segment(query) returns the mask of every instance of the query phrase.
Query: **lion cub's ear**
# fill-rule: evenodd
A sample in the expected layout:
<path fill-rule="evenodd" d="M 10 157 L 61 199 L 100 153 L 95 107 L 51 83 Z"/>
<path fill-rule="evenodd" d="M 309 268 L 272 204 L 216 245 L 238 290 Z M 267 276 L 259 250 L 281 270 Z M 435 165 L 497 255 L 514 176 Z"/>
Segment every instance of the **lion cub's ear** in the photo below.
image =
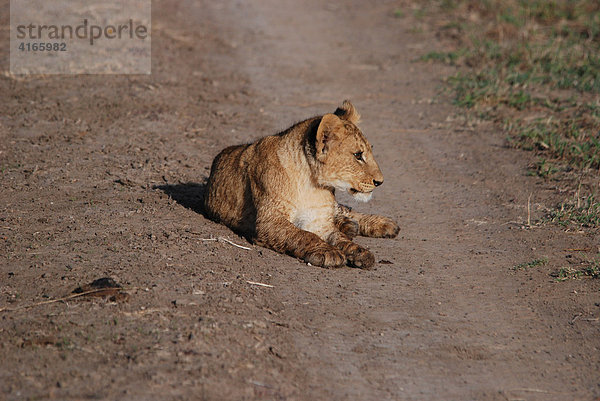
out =
<path fill-rule="evenodd" d="M 360 120 L 360 115 L 352 104 L 349 100 L 344 100 L 342 106 L 337 108 L 334 114 L 340 118 L 348 121 L 356 125 Z"/>
<path fill-rule="evenodd" d="M 339 117 L 330 113 L 323 116 L 317 129 L 315 146 L 316 150 L 316 158 L 321 161 L 324 159 L 332 144 L 339 138 L 338 131 L 343 128 L 343 124 Z"/>

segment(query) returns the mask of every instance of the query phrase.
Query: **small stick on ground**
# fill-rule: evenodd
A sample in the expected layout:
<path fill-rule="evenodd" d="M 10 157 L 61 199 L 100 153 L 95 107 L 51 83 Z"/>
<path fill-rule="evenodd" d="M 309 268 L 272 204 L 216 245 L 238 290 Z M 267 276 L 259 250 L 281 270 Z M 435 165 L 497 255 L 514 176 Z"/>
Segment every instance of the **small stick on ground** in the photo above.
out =
<path fill-rule="evenodd" d="M 260 282 L 246 281 L 248 284 L 253 285 L 265 287 L 270 288 L 274 288 L 274 286 L 272 285 L 261 283 Z"/>
<path fill-rule="evenodd" d="M 528 227 L 531 227 L 531 200 L 532 194 L 530 193 L 528 198 L 527 209 L 528 215 L 527 219 L 527 223 Z"/>
<path fill-rule="evenodd" d="M 225 242 L 233 246 L 246 250 L 252 250 L 252 248 L 246 247 L 235 243 L 230 240 L 223 237 L 219 237 L 217 238 L 201 238 L 200 241 L 218 241 Z M 198 234 L 200 233 L 190 232 L 190 233 L 194 234 Z"/>
<path fill-rule="evenodd" d="M 578 313 L 577 315 L 573 317 L 573 319 L 568 323 L 572 325 L 573 325 L 577 319 L 578 319 L 582 316 L 584 315 L 582 313 Z"/>
<path fill-rule="evenodd" d="M 252 250 L 252 248 L 247 247 L 240 245 L 237 244 L 225 238 L 221 237 L 218 238 L 218 239 L 236 247 L 246 250 Z"/>

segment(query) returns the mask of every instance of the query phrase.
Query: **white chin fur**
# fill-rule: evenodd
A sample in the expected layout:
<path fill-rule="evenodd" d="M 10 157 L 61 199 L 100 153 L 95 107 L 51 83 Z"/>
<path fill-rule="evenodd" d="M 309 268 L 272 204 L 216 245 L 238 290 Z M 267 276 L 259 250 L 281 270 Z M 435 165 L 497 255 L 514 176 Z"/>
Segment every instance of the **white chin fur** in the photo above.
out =
<path fill-rule="evenodd" d="M 363 192 L 353 192 L 355 193 L 349 192 L 355 200 L 357 200 L 361 202 L 368 202 L 372 197 L 372 192 L 365 193 Z"/>

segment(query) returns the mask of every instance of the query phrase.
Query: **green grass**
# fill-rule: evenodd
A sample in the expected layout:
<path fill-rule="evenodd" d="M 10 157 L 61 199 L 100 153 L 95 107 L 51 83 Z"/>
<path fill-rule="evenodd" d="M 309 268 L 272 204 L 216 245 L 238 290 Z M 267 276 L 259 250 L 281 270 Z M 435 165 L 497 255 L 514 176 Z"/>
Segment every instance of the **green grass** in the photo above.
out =
<path fill-rule="evenodd" d="M 579 227 L 595 228 L 600 227 L 600 201 L 596 200 L 594 196 L 592 195 L 578 200 L 565 202 L 561 203 L 558 207 L 548 213 L 545 220 L 565 226 L 570 226 L 575 225 Z"/>
<path fill-rule="evenodd" d="M 65 350 L 70 350 L 74 348 L 74 345 L 70 339 L 66 337 L 62 337 L 60 340 L 55 343 L 55 346 L 60 349 Z"/>
<path fill-rule="evenodd" d="M 419 58 L 420 61 L 431 61 L 442 62 L 450 65 L 454 65 L 465 53 L 468 50 L 464 49 L 455 51 L 447 52 L 432 51 L 424 55 Z"/>
<path fill-rule="evenodd" d="M 454 104 L 479 117 L 501 123 L 510 143 L 514 147 L 535 153 L 539 158 L 529 172 L 545 179 L 562 179 L 570 173 L 570 177 L 592 176 L 599 182 L 600 160 L 600 0 L 488 0 L 484 1 L 464 0 L 434 0 L 423 3 L 428 5 L 427 15 L 435 16 L 435 25 L 439 37 L 448 36 L 456 47 L 448 51 L 430 51 L 419 59 L 424 62 L 439 62 L 458 67 L 458 72 L 447 79 L 447 84 L 453 95 Z M 545 221 L 566 225 L 571 221 L 581 227 L 599 227 L 600 211 L 593 197 L 598 195 L 597 185 L 589 185 L 589 192 L 583 199 L 592 203 L 584 207 L 565 202 Z M 580 178 L 561 184 L 565 187 L 574 185 Z"/>
<path fill-rule="evenodd" d="M 538 176 L 546 179 L 552 177 L 561 170 L 561 169 L 551 162 L 547 161 L 548 160 L 542 158 L 531 166 L 529 168 L 528 174 Z"/>
<path fill-rule="evenodd" d="M 577 269 L 570 267 L 565 267 L 560 269 L 556 272 L 551 275 L 556 278 L 556 281 L 565 281 L 570 279 L 591 278 L 600 279 L 600 262 L 594 261 L 587 266 Z"/>
<path fill-rule="evenodd" d="M 541 156 L 559 160 L 566 164 L 582 169 L 600 169 L 600 137 L 593 136 L 589 130 L 576 121 L 544 119 L 537 119 L 532 123 L 523 123 L 518 121 L 515 125 L 508 130 L 516 146 L 526 150 L 537 151 Z"/>
<path fill-rule="evenodd" d="M 535 259 L 529 262 L 525 262 L 514 266 L 512 269 L 516 271 L 521 270 L 532 268 L 534 267 L 546 265 L 548 263 L 548 259 L 544 257 L 544 258 Z"/>

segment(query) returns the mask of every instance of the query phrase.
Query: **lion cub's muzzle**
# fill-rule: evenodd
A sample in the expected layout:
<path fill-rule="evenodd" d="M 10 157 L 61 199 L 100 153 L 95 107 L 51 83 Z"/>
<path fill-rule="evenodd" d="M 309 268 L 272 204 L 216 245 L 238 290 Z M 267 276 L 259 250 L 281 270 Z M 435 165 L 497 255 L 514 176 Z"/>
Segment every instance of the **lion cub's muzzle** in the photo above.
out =
<path fill-rule="evenodd" d="M 383 179 L 379 180 L 373 180 L 372 183 L 365 182 L 361 182 L 356 185 L 359 188 L 351 187 L 348 191 L 348 193 L 358 200 L 363 202 L 367 202 L 371 199 L 373 190 L 379 186 L 383 183 Z"/>
<path fill-rule="evenodd" d="M 351 190 L 353 192 L 360 192 L 365 193 L 372 192 L 375 188 L 379 186 L 383 183 L 383 178 L 381 181 L 375 180 L 372 181 L 372 183 L 366 182 L 359 182 L 357 186 L 359 188 L 352 187 Z"/>

